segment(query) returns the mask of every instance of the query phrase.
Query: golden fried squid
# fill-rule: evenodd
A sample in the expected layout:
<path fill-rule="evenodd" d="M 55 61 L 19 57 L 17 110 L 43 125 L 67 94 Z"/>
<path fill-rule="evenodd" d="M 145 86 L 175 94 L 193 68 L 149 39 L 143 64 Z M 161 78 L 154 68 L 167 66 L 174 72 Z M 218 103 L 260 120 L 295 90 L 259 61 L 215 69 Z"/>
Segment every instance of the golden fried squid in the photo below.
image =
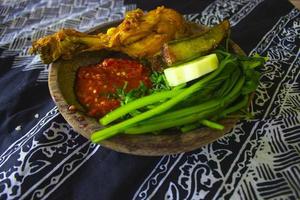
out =
<path fill-rule="evenodd" d="M 91 51 L 103 49 L 118 51 L 125 53 L 132 57 L 138 58 L 145 57 L 150 57 L 156 54 L 162 48 L 163 44 L 171 40 L 177 39 L 186 36 L 190 34 L 190 27 L 181 14 L 171 9 L 166 8 L 162 6 L 146 13 L 139 9 L 134 10 L 126 13 L 125 18 L 119 26 L 108 29 L 106 33 L 101 33 L 97 35 L 91 35 L 79 32 L 72 29 L 63 29 L 53 34 L 40 39 L 34 42 L 30 51 L 34 53 L 40 54 L 41 58 L 44 63 L 50 63 L 61 57 L 65 59 L 69 59 L 75 54 L 85 51 Z"/>

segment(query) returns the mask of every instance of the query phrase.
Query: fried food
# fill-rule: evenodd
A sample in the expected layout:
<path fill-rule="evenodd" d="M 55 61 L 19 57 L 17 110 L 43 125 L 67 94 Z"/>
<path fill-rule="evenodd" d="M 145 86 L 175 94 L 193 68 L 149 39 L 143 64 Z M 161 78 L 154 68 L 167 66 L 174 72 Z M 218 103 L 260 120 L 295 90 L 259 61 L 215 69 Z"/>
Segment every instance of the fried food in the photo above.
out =
<path fill-rule="evenodd" d="M 189 25 L 179 13 L 174 10 L 166 8 L 162 6 L 146 13 L 139 9 L 127 12 L 125 18 L 119 26 L 108 29 L 106 33 L 101 33 L 97 35 L 91 35 L 79 32 L 72 29 L 63 29 L 52 35 L 47 36 L 34 42 L 30 51 L 35 54 L 40 54 L 41 58 L 44 63 L 50 63 L 61 57 L 64 59 L 68 59 L 78 53 L 85 51 L 91 51 L 105 49 L 123 52 L 134 58 L 150 57 L 159 52 L 165 42 L 183 37 L 189 35 L 191 30 Z"/>
<path fill-rule="evenodd" d="M 230 27 L 230 24 L 228 20 L 225 20 L 220 23 L 209 29 L 205 32 L 199 35 L 178 40 L 171 41 L 168 43 L 164 44 L 163 49 L 163 57 L 165 61 L 168 65 L 172 65 L 177 62 L 182 62 L 182 61 L 193 57 L 198 56 L 204 55 L 218 47 L 219 45 L 228 35 Z"/>

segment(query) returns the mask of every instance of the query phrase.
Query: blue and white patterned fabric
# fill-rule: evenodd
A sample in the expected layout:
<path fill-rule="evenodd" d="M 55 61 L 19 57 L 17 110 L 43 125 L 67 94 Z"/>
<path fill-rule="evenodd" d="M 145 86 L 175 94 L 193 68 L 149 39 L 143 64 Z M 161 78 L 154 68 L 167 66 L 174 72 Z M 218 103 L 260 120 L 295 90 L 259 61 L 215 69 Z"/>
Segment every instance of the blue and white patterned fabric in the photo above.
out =
<path fill-rule="evenodd" d="M 179 1 L 155 0 L 151 1 L 135 0 L 23 0 L 0 0 L 0 199 L 65 199 L 91 200 L 96 199 L 166 199 L 170 200 L 193 199 L 300 199 L 300 49 L 300 11 L 295 8 L 286 0 L 234 0 Z M 61 116 L 50 96 L 47 84 L 48 65 L 42 64 L 38 56 L 29 55 L 28 50 L 34 40 L 57 31 L 61 28 L 74 28 L 80 31 L 86 31 L 102 23 L 122 18 L 125 12 L 138 7 L 148 11 L 159 5 L 163 5 L 179 10 L 189 20 L 207 25 L 215 24 L 226 18 L 230 20 L 232 27 L 232 38 L 250 55 L 257 53 L 270 58 L 261 70 L 262 74 L 251 109 L 255 115 L 254 119 L 239 122 L 229 133 L 215 142 L 192 152 L 158 157 L 133 156 L 116 152 L 90 142 L 75 132 Z"/>

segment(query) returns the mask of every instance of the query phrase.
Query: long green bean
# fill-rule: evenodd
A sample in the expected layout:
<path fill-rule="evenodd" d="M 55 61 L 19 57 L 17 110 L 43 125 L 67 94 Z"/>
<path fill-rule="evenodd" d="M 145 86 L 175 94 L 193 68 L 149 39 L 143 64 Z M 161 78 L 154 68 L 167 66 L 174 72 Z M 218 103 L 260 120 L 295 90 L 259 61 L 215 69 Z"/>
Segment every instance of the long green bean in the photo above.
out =
<path fill-rule="evenodd" d="M 223 130 L 224 128 L 224 126 L 220 124 L 209 120 L 204 119 L 199 121 L 199 122 L 201 122 L 199 123 L 210 128 L 218 130 Z"/>
<path fill-rule="evenodd" d="M 130 134 L 138 134 L 156 131 L 177 126 L 179 126 L 192 123 L 198 120 L 204 119 L 215 113 L 220 110 L 223 106 L 228 104 L 234 101 L 239 95 L 243 86 L 245 81 L 245 77 L 243 75 L 238 81 L 237 83 L 230 93 L 223 99 L 219 101 L 219 105 L 212 108 L 207 109 L 199 113 L 192 114 L 192 115 L 188 114 L 184 116 L 183 116 L 178 113 L 177 112 L 178 115 L 171 119 L 162 120 L 161 122 L 156 121 L 154 122 L 149 123 L 145 122 L 139 125 L 137 125 L 133 127 L 126 128 L 125 133 Z"/>
<path fill-rule="evenodd" d="M 228 114 L 235 112 L 241 109 L 246 107 L 248 103 L 249 99 L 248 95 L 245 95 L 241 101 L 234 105 L 228 108 L 227 108 L 223 111 L 222 111 L 218 117 L 219 118 L 223 118 L 227 117 Z"/>
<path fill-rule="evenodd" d="M 183 117 L 170 120 L 166 120 L 160 123 L 148 124 L 137 125 L 137 126 L 126 129 L 125 128 L 125 133 L 128 134 L 139 134 L 152 132 L 169 128 L 177 126 L 179 126 L 192 123 L 204 118 L 205 118 L 213 112 L 216 110 L 213 108 L 214 109 L 210 109 L 197 114 L 190 115 Z"/>
<path fill-rule="evenodd" d="M 213 129 L 219 130 L 223 130 L 224 128 L 225 127 L 221 124 L 205 119 L 202 119 L 197 122 L 190 124 L 185 125 L 180 129 L 182 133 L 184 133 L 194 130 L 198 128 L 202 125 L 206 126 Z"/>
<path fill-rule="evenodd" d="M 163 121 L 166 120 L 170 120 L 174 119 L 188 115 L 193 115 L 191 114 L 199 113 L 205 110 L 212 108 L 221 106 L 226 102 L 229 100 L 232 100 L 236 91 L 232 92 L 228 90 L 226 93 L 222 93 L 222 97 L 208 101 L 205 102 L 197 105 L 196 106 L 192 106 L 174 111 L 163 114 L 152 118 L 143 123 L 146 124 L 152 124 L 158 122 L 158 123 Z M 231 84 L 229 84 L 230 90 L 236 86 Z M 234 83 L 236 84 L 239 78 L 236 80 L 234 80 Z M 238 71 L 239 72 L 238 75 L 240 75 L 240 72 Z M 223 95 L 228 95 L 224 97 Z"/>
<path fill-rule="evenodd" d="M 182 133 L 185 133 L 193 130 L 201 126 L 200 125 L 198 122 L 196 122 L 194 123 L 188 124 L 181 127 L 180 130 Z"/>
<path fill-rule="evenodd" d="M 107 114 L 99 120 L 100 124 L 105 125 L 106 125 L 127 114 L 135 110 L 154 103 L 173 97 L 177 95 L 182 92 L 182 88 L 177 90 L 165 91 L 157 93 L 147 96 L 140 98 L 125 105 L 118 108 Z"/>
<path fill-rule="evenodd" d="M 194 114 L 197 113 L 213 108 L 219 105 L 222 101 L 220 99 L 216 99 L 214 100 L 210 100 L 195 106 L 192 106 L 174 111 L 166 113 L 150 119 L 145 122 L 145 124 L 149 124 L 159 122 L 166 120 L 170 120 L 181 117 Z"/>

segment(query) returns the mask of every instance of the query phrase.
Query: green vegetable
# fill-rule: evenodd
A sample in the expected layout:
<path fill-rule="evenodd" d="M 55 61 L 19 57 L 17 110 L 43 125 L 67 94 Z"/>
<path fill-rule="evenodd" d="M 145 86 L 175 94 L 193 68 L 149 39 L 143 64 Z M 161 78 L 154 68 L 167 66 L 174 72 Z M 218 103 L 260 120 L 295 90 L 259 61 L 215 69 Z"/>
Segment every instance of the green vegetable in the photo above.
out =
<path fill-rule="evenodd" d="M 146 124 L 152 124 L 161 122 L 167 120 L 171 120 L 189 115 L 196 114 L 194 113 L 199 113 L 206 110 L 215 108 L 222 104 L 223 102 L 224 101 L 220 98 L 221 99 L 215 99 L 207 101 L 198 105 L 192 106 L 174 111 L 169 112 L 158 116 L 150 119 L 143 123 Z"/>
<path fill-rule="evenodd" d="M 201 126 L 200 123 L 196 122 L 196 123 L 189 124 L 182 126 L 180 130 L 182 133 L 186 133 L 195 129 L 196 129 Z"/>
<path fill-rule="evenodd" d="M 150 79 L 152 83 L 152 86 L 151 93 L 154 93 L 167 90 L 171 90 L 171 88 L 168 84 L 168 80 L 167 82 L 165 75 L 164 74 L 160 72 L 155 71 L 151 74 Z"/>
<path fill-rule="evenodd" d="M 249 99 L 250 98 L 246 95 L 245 95 L 240 102 L 238 102 L 232 106 L 228 108 L 227 108 L 221 112 L 218 116 L 215 117 L 215 120 L 217 120 L 221 118 L 225 118 L 230 114 L 235 112 L 241 110 L 241 109 L 246 107 L 248 103 Z"/>
<path fill-rule="evenodd" d="M 204 119 L 202 120 L 201 120 L 195 123 L 186 125 L 184 126 L 180 129 L 182 133 L 185 133 L 191 131 L 200 127 L 202 126 L 200 125 L 206 126 L 213 129 L 219 130 L 223 130 L 224 128 L 224 126 L 223 125 L 209 120 Z"/>
<path fill-rule="evenodd" d="M 201 122 L 199 123 L 210 128 L 218 130 L 223 130 L 224 128 L 224 126 L 215 122 L 208 120 L 205 119 L 198 121 Z"/>
<path fill-rule="evenodd" d="M 125 129 L 125 133 L 128 134 L 140 134 L 152 132 L 169 128 L 179 126 L 197 121 L 201 119 L 206 118 L 210 113 L 211 115 L 212 110 L 208 110 L 199 114 L 195 114 L 187 116 L 182 118 L 178 118 L 170 120 L 166 120 L 160 123 L 156 123 L 147 125 L 139 125 L 135 127 L 130 127 L 132 128 Z"/>
<path fill-rule="evenodd" d="M 241 109 L 246 107 L 249 100 L 249 98 L 246 94 L 242 99 L 241 101 L 234 103 L 234 105 L 230 107 L 227 108 L 227 107 L 220 113 L 212 117 L 213 118 L 211 119 L 216 121 L 223 118 L 227 118 L 229 114 L 239 111 Z M 198 122 L 194 123 L 183 126 L 180 130 L 184 133 L 195 129 L 200 127 L 202 125 Z M 226 93 L 224 92 L 220 92 L 224 90 L 223 88 L 228 86 L 227 82 L 233 79 L 228 78 L 224 84 L 223 84 L 221 89 L 217 93 L 220 95 L 218 96 L 222 96 Z M 232 77 L 238 77 L 240 76 L 236 76 L 233 72 Z M 244 84 L 243 89 L 245 86 Z M 241 118 L 243 117 L 242 115 Z"/>
<path fill-rule="evenodd" d="M 174 64 L 194 57 L 198 57 L 204 55 L 218 47 L 221 42 L 227 37 L 229 31 L 230 25 L 228 19 L 209 29 L 208 31 L 201 35 L 183 39 L 179 40 L 172 41 L 164 45 L 163 50 L 163 55 L 164 59 L 169 66 Z"/>
<path fill-rule="evenodd" d="M 220 100 L 219 101 L 217 106 L 209 107 L 211 105 L 206 104 L 207 108 L 202 111 L 197 112 L 199 113 L 194 113 L 192 109 L 189 109 L 189 112 L 185 112 L 184 115 L 179 112 L 178 112 L 171 117 L 167 119 L 162 118 L 160 122 L 158 121 L 152 122 L 149 120 L 150 122 L 141 123 L 141 124 L 134 127 L 132 127 L 126 128 L 125 133 L 130 134 L 137 134 L 146 133 L 173 127 L 180 126 L 186 124 L 192 123 L 199 120 L 204 119 L 210 116 L 215 114 L 221 109 L 227 105 L 235 100 L 240 94 L 240 92 L 244 84 L 245 80 L 246 79 L 242 76 L 239 80 L 238 82 L 232 90 L 227 96 Z"/>
<path fill-rule="evenodd" d="M 233 58 L 228 57 L 227 59 L 232 59 L 232 63 L 236 63 L 234 64 L 229 64 L 226 66 L 226 70 L 223 70 L 216 78 L 212 80 L 200 91 L 196 93 L 192 96 L 178 104 L 176 107 L 181 108 L 187 107 L 192 105 L 196 105 L 202 103 L 211 99 L 219 97 L 221 92 L 220 93 L 220 88 L 223 88 L 224 84 L 224 81 L 232 80 L 232 78 L 231 78 L 234 74 L 236 70 L 241 70 L 236 66 L 237 60 Z M 236 77 L 239 78 L 239 76 Z"/>
<path fill-rule="evenodd" d="M 222 97 L 226 95 L 224 94 L 227 94 L 235 85 L 239 78 L 242 74 L 242 73 L 239 67 L 236 67 L 236 68 L 232 73 L 223 83 L 220 87 L 218 91 L 217 90 L 217 95 L 215 96 L 219 96 Z"/>
<path fill-rule="evenodd" d="M 106 125 L 123 116 L 135 110 L 154 103 L 173 97 L 181 93 L 183 91 L 179 90 L 173 90 L 171 91 L 165 91 L 140 98 L 123 106 L 119 107 L 106 115 L 99 120 L 100 124 L 102 125 Z"/>

